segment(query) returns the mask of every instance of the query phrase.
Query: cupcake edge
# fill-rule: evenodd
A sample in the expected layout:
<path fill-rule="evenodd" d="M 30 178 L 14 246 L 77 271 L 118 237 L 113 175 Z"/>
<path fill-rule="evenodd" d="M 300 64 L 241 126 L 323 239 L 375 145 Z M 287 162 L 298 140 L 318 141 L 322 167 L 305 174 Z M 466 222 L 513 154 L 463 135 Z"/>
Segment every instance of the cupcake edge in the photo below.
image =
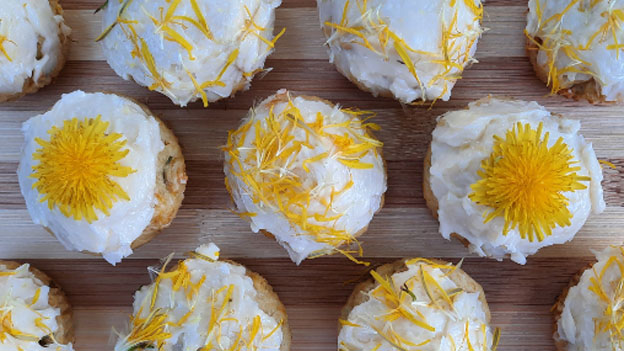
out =
<path fill-rule="evenodd" d="M 438 213 L 439 207 L 439 203 L 436 197 L 433 193 L 430 181 L 430 174 L 432 151 L 430 142 L 425 158 L 424 162 L 423 175 L 423 195 L 426 204 L 435 220 L 439 220 Z M 450 237 L 457 239 L 464 247 L 469 248 L 470 244 L 470 241 L 457 233 L 451 233 Z"/>
<path fill-rule="evenodd" d="M 248 269 L 247 267 L 237 262 L 230 260 L 224 260 L 220 262 L 225 262 L 235 266 L 243 267 L 245 270 L 245 275 L 251 279 L 253 283 L 253 286 L 257 293 L 256 300 L 260 309 L 268 315 L 276 319 L 276 321 L 283 320 L 281 328 L 282 332 L 282 342 L 280 346 L 280 351 L 289 351 L 292 343 L 292 335 L 289 323 L 286 309 L 279 297 L 272 287 L 264 277 L 257 273 Z"/>
<path fill-rule="evenodd" d="M 58 35 L 61 46 L 61 52 L 59 53 L 57 66 L 48 74 L 42 74 L 36 82 L 32 76 L 25 80 L 21 92 L 8 94 L 0 94 L 0 103 L 16 100 L 26 95 L 36 92 L 45 86 L 50 84 L 59 74 L 63 68 L 69 55 L 70 44 L 71 40 L 71 34 L 65 36 L 60 29 L 60 27 L 64 23 L 59 23 L 59 33 Z M 64 11 L 59 3 L 59 0 L 49 0 L 50 7 L 55 15 L 63 16 Z"/>
<path fill-rule="evenodd" d="M 131 248 L 135 249 L 147 243 L 160 233 L 160 231 L 168 227 L 176 216 L 184 197 L 184 192 L 186 188 L 187 177 L 184 157 L 178 140 L 175 135 L 158 116 L 154 115 L 146 105 L 135 100 L 118 94 L 114 94 L 125 98 L 140 106 L 147 115 L 151 116 L 159 123 L 161 138 L 165 146 L 163 150 L 158 154 L 157 163 L 157 175 L 155 193 L 155 197 L 157 201 L 154 214 L 150 223 L 139 237 L 133 241 Z"/>
<path fill-rule="evenodd" d="M 61 288 L 46 274 L 29 264 L 29 272 L 33 274 L 35 278 L 39 279 L 43 284 L 50 287 L 50 290 L 48 296 L 48 303 L 51 307 L 59 309 L 60 313 L 56 318 L 58 329 L 54 337 L 62 344 L 74 343 L 75 339 L 73 317 L 73 311 L 65 294 Z M 0 265 L 4 265 L 7 269 L 14 270 L 23 265 L 15 261 L 8 261 L 0 260 Z"/>
<path fill-rule="evenodd" d="M 564 309 L 565 305 L 565 301 L 569 293 L 570 289 L 577 285 L 580 281 L 582 275 L 587 269 L 591 269 L 596 262 L 589 264 L 580 270 L 571 278 L 569 283 L 563 290 L 559 296 L 556 300 L 551 310 L 553 315 L 553 337 L 557 351 L 568 351 L 568 347 L 569 343 L 564 340 L 559 338 L 558 327 L 558 323 L 560 319 Z"/>

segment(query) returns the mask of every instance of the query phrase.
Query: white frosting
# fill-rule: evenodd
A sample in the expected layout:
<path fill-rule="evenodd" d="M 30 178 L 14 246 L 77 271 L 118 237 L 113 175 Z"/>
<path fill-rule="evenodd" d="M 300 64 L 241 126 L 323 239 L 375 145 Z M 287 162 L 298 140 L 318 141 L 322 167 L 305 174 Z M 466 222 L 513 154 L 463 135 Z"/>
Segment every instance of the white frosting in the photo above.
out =
<path fill-rule="evenodd" d="M 354 235 L 367 227 L 373 216 L 380 208 L 383 195 L 386 190 L 386 178 L 383 160 L 379 153 L 369 152 L 362 156 L 358 161 L 374 165 L 369 169 L 356 169 L 348 167 L 338 161 L 336 146 L 330 136 L 308 137 L 305 128 L 294 128 L 290 133 L 295 139 L 282 147 L 285 149 L 295 142 L 304 142 L 308 139 L 313 148 L 303 147 L 298 154 L 291 158 L 290 169 L 282 172 L 281 177 L 294 174 L 307 189 L 314 188 L 309 205 L 297 204 L 305 207 L 309 215 L 316 214 L 332 217 L 343 214 L 338 220 L 327 222 L 319 222 L 310 217 L 307 223 L 329 225 L 338 230 L 346 230 L 350 235 Z M 276 205 L 253 201 L 252 192 L 242 179 L 234 173 L 240 173 L 240 165 L 232 160 L 231 153 L 225 152 L 225 173 L 231 189 L 231 195 L 239 212 L 256 214 L 248 218 L 254 232 L 265 230 L 274 235 L 276 239 L 288 252 L 292 260 L 298 264 L 312 253 L 319 251 L 332 251 L 335 247 L 326 243 L 319 242 L 313 233 L 308 233 L 294 221 L 290 220 Z M 255 123 L 261 123 L 266 128 L 266 121 L 272 104 L 274 116 L 278 116 L 288 107 L 288 103 L 283 102 L 267 104 L 276 98 L 272 96 L 251 111 L 243 121 L 241 127 L 250 123 L 250 128 L 243 134 L 231 140 L 235 145 L 242 137 L 245 141 L 238 147 L 241 157 L 243 170 L 256 168 Z M 316 122 L 318 112 L 324 116 L 323 125 L 337 124 L 352 120 L 360 126 L 359 119 L 342 111 L 339 107 L 320 101 L 309 100 L 303 97 L 294 97 L 290 100 L 299 110 L 305 123 L 311 124 Z M 304 161 L 326 152 L 330 155 L 322 160 L 308 163 L 309 173 L 303 170 Z M 330 211 L 326 215 L 327 203 L 333 190 L 337 193 L 346 188 L 351 180 L 354 185 L 334 197 Z M 353 133 L 342 127 L 326 128 L 327 133 L 338 135 Z M 282 129 L 291 124 L 287 118 L 280 118 L 279 122 Z M 364 135 L 363 129 L 353 129 L 359 135 Z M 288 93 L 282 90 L 277 95 Z"/>
<path fill-rule="evenodd" d="M 170 84 L 165 88 L 159 86 L 156 90 L 166 95 L 176 104 L 183 106 L 202 97 L 189 75 L 191 73 L 198 84 L 216 80 L 221 72 L 228 64 L 228 59 L 235 50 L 239 51 L 235 61 L 229 65 L 220 80 L 224 85 L 211 85 L 204 89 L 207 101 L 215 101 L 229 96 L 240 87 L 248 87 L 254 73 L 263 68 L 266 57 L 271 53 L 272 48 L 258 37 L 258 34 L 270 42 L 273 38 L 273 32 L 275 9 L 281 4 L 281 0 L 243 0 L 231 1 L 209 0 L 195 0 L 214 39 L 209 39 L 197 26 L 179 18 L 184 17 L 199 21 L 190 0 L 181 0 L 172 16 L 180 16 L 167 26 L 180 35 L 193 47 L 192 51 L 193 61 L 189 56 L 189 52 L 177 42 L 165 39 L 169 36 L 156 26 L 150 16 L 154 17 L 159 23 L 166 15 L 169 8 L 176 1 L 156 0 L 133 0 L 122 15 L 123 19 L 138 22 L 133 24 L 124 23 L 115 27 L 102 41 L 102 46 L 108 62 L 118 75 L 127 80 L 131 79 L 144 86 L 149 87 L 155 83 L 152 74 L 141 57 L 135 55 L 135 45 L 129 36 L 131 32 L 130 27 L 134 28 L 138 37 L 143 39 L 151 52 L 158 72 Z M 103 29 L 115 22 L 123 2 L 110 0 L 103 13 Z M 250 12 L 257 27 L 252 24 L 246 9 Z M 139 49 L 142 43 L 137 38 Z"/>
<path fill-rule="evenodd" d="M 62 46 L 58 36 L 69 36 L 71 29 L 64 24 L 64 18 L 60 15 L 55 15 L 51 8 L 48 0 L 12 0 L 10 1 L 3 1 L 0 13 L 0 48 L 4 49 L 10 60 L 0 51 L 0 94 L 4 95 L 20 93 L 26 80 L 30 78 L 36 81 L 41 77 L 52 73 L 57 66 L 62 50 Z M 38 43 L 41 39 L 41 57 L 37 58 L 38 52 Z"/>
<path fill-rule="evenodd" d="M 400 293 L 401 307 L 418 320 L 423 321 L 435 329 L 432 331 L 422 328 L 403 316 L 391 322 L 384 318 L 393 312 L 385 302 L 379 285 L 369 292 L 362 292 L 368 296 L 367 301 L 355 306 L 348 315 L 348 324 L 343 324 L 338 337 L 338 350 L 358 351 L 363 350 L 396 351 L 397 349 L 386 340 L 392 331 L 401 336 L 404 350 L 433 351 L 476 350 L 490 350 L 494 339 L 489 323 L 487 308 L 479 299 L 479 292 L 471 292 L 463 291 L 452 297 L 452 308 L 437 295 L 437 303 L 444 308 L 438 308 L 431 300 L 422 283 L 420 270 L 421 266 L 447 291 L 464 287 L 459 286 L 446 275 L 448 271 L 421 263 L 412 263 L 407 266 L 409 270 L 393 274 L 391 282 L 393 289 Z M 405 283 L 416 298 L 415 300 L 409 295 L 400 291 Z M 436 291 L 428 282 L 430 291 Z M 468 324 L 468 338 L 466 338 L 466 328 Z M 380 330 L 384 335 L 380 335 Z"/>
<path fill-rule="evenodd" d="M 556 18 L 548 22 L 549 18 L 563 12 L 567 6 L 571 4 L 569 0 L 529 0 L 529 6 L 528 23 L 526 29 L 531 36 L 544 39 L 551 38 L 551 43 L 547 47 L 553 47 L 556 67 L 561 70 L 571 66 L 575 70 L 558 74 L 560 80 L 566 79 L 570 83 L 562 84 L 562 88 L 567 88 L 577 83 L 586 81 L 594 77 L 601 87 L 602 94 L 610 101 L 624 101 L 624 47 L 617 50 L 607 48 L 615 43 L 611 26 L 605 35 L 598 34 L 589 47 L 585 48 L 593 35 L 601 30 L 608 20 L 608 13 L 617 16 L 617 10 L 620 15 L 624 15 L 624 0 L 599 1 L 583 0 L 576 2 L 559 20 Z M 624 44 L 624 28 L 621 17 L 614 29 L 619 45 Z M 550 62 L 546 50 L 540 50 L 537 57 L 538 64 L 548 69 Z M 562 47 L 566 45 L 572 45 L 569 53 Z M 538 14 L 538 5 L 541 12 L 541 20 Z M 556 47 L 557 41 L 563 45 Z M 569 31 L 569 34 L 561 34 Z M 591 73 L 579 73 L 578 71 Z"/>
<path fill-rule="evenodd" d="M 470 250 L 480 255 L 501 259 L 508 255 L 517 263 L 525 264 L 527 256 L 533 254 L 543 247 L 566 242 L 572 239 L 586 221 L 591 212 L 596 213 L 602 212 L 605 206 L 601 184 L 603 177 L 601 169 L 591 144 L 578 134 L 580 127 L 579 121 L 553 117 L 546 109 L 535 102 L 515 101 L 508 101 L 491 98 L 470 104 L 468 109 L 449 112 L 439 118 L 438 125 L 433 133 L 430 175 L 431 187 L 439 205 L 440 234 L 449 240 L 451 233 L 456 233 L 470 241 Z M 503 236 L 504 220 L 501 216 L 484 223 L 483 213 L 489 209 L 472 201 L 468 196 L 472 191 L 470 187 L 480 179 L 477 172 L 481 167 L 481 161 L 487 158 L 492 153 L 495 135 L 504 138 L 506 131 L 512 128 L 516 122 L 527 123 L 537 130 L 539 123 L 543 122 L 543 133 L 549 132 L 549 146 L 553 145 L 560 137 L 572 149 L 571 153 L 580 168 L 578 175 L 591 177 L 591 182 L 583 182 L 587 189 L 563 193 L 569 201 L 568 208 L 572 215 L 570 226 L 553 228 L 551 236 L 546 236 L 543 241 L 522 239 L 517 228 L 509 230 L 508 234 Z"/>
<path fill-rule="evenodd" d="M 210 344 L 222 350 L 232 349 L 240 342 L 242 351 L 255 350 L 278 351 L 284 337 L 284 321 L 277 320 L 265 312 L 260 308 L 258 292 L 244 267 L 225 262 L 218 262 L 219 250 L 214 244 L 200 246 L 196 251 L 208 259 L 187 259 L 183 262 L 184 272 L 189 274 L 190 283 L 196 291 L 189 296 L 184 288 L 174 289 L 172 279 L 159 279 L 151 285 L 143 287 L 135 293 L 134 315 L 144 319 L 153 311 L 166 314 L 167 325 L 164 331 L 170 334 L 159 349 L 163 351 L 184 350 L 199 350 Z M 133 344 L 126 339 L 128 333 L 121 335 L 115 346 L 115 351 L 125 351 Z M 260 323 L 256 335 L 252 338 L 254 321 L 258 317 Z M 225 301 L 229 286 L 233 286 L 229 302 Z M 152 299 L 156 286 L 158 286 L 155 300 L 152 306 Z M 211 329 L 211 321 L 214 317 L 215 324 Z M 224 306 L 222 313 L 217 312 Z M 179 323 L 186 314 L 183 323 Z"/>
<path fill-rule="evenodd" d="M 375 95 L 389 93 L 402 102 L 411 102 L 424 97 L 427 100 L 441 99 L 448 100 L 456 80 L 468 63 L 472 63 L 478 39 L 482 31 L 479 22 L 480 15 L 476 13 L 466 5 L 467 1 L 453 1 L 453 6 L 446 0 L 397 0 L 391 1 L 377 0 L 361 1 L 351 0 L 346 13 L 346 21 L 342 22 L 346 0 L 317 0 L 320 15 L 321 25 L 327 33 L 332 33 L 327 41 L 330 58 L 340 72 L 360 83 Z M 415 76 L 411 73 L 394 47 L 395 41 L 390 38 L 384 46 L 378 38 L 386 38 L 385 28 L 396 34 L 410 48 L 419 52 L 406 50 L 413 64 L 417 75 L 425 89 L 424 94 Z M 363 28 L 362 33 L 375 51 L 357 43 L 363 40 L 357 36 L 328 26 L 327 22 L 349 28 Z M 443 28 L 449 29 L 453 22 L 454 14 L 458 14 L 451 33 L 460 33 L 459 37 L 450 39 L 446 46 L 443 41 Z M 449 60 L 463 68 L 453 67 L 447 71 L 445 65 L 432 61 L 444 61 L 444 48 L 452 48 L 449 52 Z M 476 6 L 481 6 L 481 0 L 472 0 Z M 367 7 L 363 8 L 363 2 Z"/>
<path fill-rule="evenodd" d="M 610 258 L 615 257 L 621 265 L 624 261 L 620 247 L 608 247 L 600 252 L 596 252 L 597 262 L 593 265 L 593 269 L 587 269 L 582 275 L 577 285 L 570 288 L 564 302 L 564 306 L 560 318 L 557 322 L 557 330 L 555 334 L 555 340 L 567 343 L 565 350 L 570 351 L 602 351 L 623 350 L 624 343 L 612 344 L 609 329 L 596 333 L 595 323 L 604 319 L 608 305 L 606 301 L 600 299 L 590 288 L 594 284 L 589 280 L 594 278 L 598 281 L 600 275 Z M 624 272 L 621 272 L 617 262 L 612 262 L 604 272 L 601 283 L 604 292 L 609 299 L 613 299 L 618 285 Z M 616 319 L 620 319 L 621 311 L 621 300 L 617 305 L 620 310 L 617 315 Z"/>
<path fill-rule="evenodd" d="M 117 263 L 132 253 L 131 243 L 140 236 L 152 219 L 154 213 L 157 164 L 158 153 L 164 149 L 158 122 L 151 116 L 147 115 L 140 106 L 129 100 L 113 94 L 75 92 L 63 96 L 50 111 L 32 118 L 25 122 L 22 128 L 25 140 L 18 172 L 20 187 L 30 214 L 34 222 L 48 228 L 68 250 L 85 251 L 100 253 L 111 264 Z M 108 131 L 122 134 L 127 143 L 125 147 L 130 152 L 119 161 L 120 165 L 130 167 L 136 171 L 125 177 L 111 177 L 129 195 L 130 201 L 119 200 L 113 204 L 108 216 L 96 209 L 98 220 L 89 223 L 85 220 L 78 221 L 63 215 L 57 207 L 50 211 L 47 204 L 40 201 L 41 195 L 33 186 L 36 180 L 31 177 L 32 169 L 39 162 L 32 159 L 32 154 L 41 147 L 35 142 L 35 138 L 49 140 L 48 131 L 54 126 L 61 128 L 64 121 L 75 117 L 79 119 L 95 118 L 101 114 L 101 120 L 110 123 Z"/>
<path fill-rule="evenodd" d="M 57 318 L 61 312 L 59 308 L 53 307 L 49 304 L 49 296 L 50 288 L 32 274 L 29 270 L 29 265 L 25 264 L 14 270 L 9 269 L 4 265 L 0 264 L 0 351 L 42 351 L 46 350 L 57 351 L 73 351 L 71 343 L 67 345 L 58 344 L 54 342 L 44 347 L 39 344 L 39 340 L 46 336 L 57 333 L 59 328 Z M 6 325 L 11 325 L 13 330 L 6 329 Z"/>

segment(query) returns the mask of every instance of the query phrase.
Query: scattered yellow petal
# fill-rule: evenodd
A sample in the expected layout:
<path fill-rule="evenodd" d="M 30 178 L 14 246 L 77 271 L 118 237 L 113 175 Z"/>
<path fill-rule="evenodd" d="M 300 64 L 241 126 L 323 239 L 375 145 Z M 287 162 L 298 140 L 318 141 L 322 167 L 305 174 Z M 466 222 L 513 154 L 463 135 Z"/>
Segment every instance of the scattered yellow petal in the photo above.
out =
<path fill-rule="evenodd" d="M 2 53 L 6 58 L 9 62 L 11 62 L 13 61 L 11 57 L 9 56 L 4 47 L 4 43 L 7 42 L 15 44 L 14 42 L 10 40 L 6 37 L 2 35 L 0 35 L 0 53 Z"/>
<path fill-rule="evenodd" d="M 336 226 L 343 213 L 334 207 L 334 201 L 354 186 L 352 178 L 337 189 L 331 186 L 308 181 L 305 174 L 311 171 L 310 165 L 330 159 L 335 159 L 352 169 L 366 169 L 373 168 L 372 164 L 360 162 L 361 158 L 369 154 L 377 155 L 377 150 L 382 144 L 369 134 L 369 128 L 376 126 L 369 123 L 363 123 L 358 117 L 369 113 L 357 111 L 347 111 L 344 122 L 332 124 L 327 122 L 329 117 L 317 112 L 315 121 L 305 122 L 301 112 L 290 99 L 280 114 L 275 114 L 271 108 L 267 118 L 257 119 L 253 114 L 236 130 L 229 133 L 227 144 L 222 148 L 228 157 L 226 165 L 232 175 L 242 182 L 253 202 L 282 215 L 299 231 L 298 235 L 308 235 L 316 241 L 337 248 L 342 245 L 358 244 L 352 234 Z M 331 145 L 328 151 L 311 153 L 312 157 L 302 157 L 302 150 L 313 150 L 320 137 Z M 364 264 L 368 263 L 357 260 L 348 249 L 318 251 L 312 256 L 318 256 L 338 252 L 354 262 Z M 232 196 L 232 188 L 226 180 L 226 188 Z M 247 212 L 239 213 L 242 217 L 249 217 Z M 251 142 L 245 140 L 249 138 L 254 138 Z"/>
<path fill-rule="evenodd" d="M 366 1 L 346 1 L 339 23 L 323 22 L 324 26 L 333 29 L 333 35 L 329 37 L 329 42 L 340 36 L 347 42 L 365 47 L 373 53 L 382 57 L 386 60 L 399 60 L 406 66 L 407 70 L 414 78 L 421 91 L 421 104 L 426 100 L 426 90 L 435 84 L 443 84 L 442 92 L 433 102 L 445 96 L 449 90 L 449 82 L 459 80 L 464 68 L 469 62 L 476 62 L 470 53 L 482 31 L 478 26 L 471 26 L 466 30 L 461 32 L 457 25 L 457 15 L 460 4 L 456 0 L 452 0 L 448 5 L 455 10 L 455 14 L 450 24 L 446 23 L 445 11 L 440 11 L 440 19 L 443 25 L 440 46 L 440 52 L 431 52 L 415 49 L 409 46 L 406 41 L 393 31 L 375 8 L 369 8 Z M 422 80 L 416 69 L 416 62 L 424 62 L 437 64 L 442 72 L 426 82 Z M 483 7 L 480 2 L 475 3 L 475 0 L 463 0 L 462 6 L 467 6 L 472 13 L 474 22 L 478 23 L 483 18 Z M 348 16 L 349 8 L 356 6 L 362 18 L 350 25 Z M 394 57 L 389 57 L 394 53 Z"/>
<path fill-rule="evenodd" d="M 616 168 L 615 164 L 612 163 L 608 161 L 604 160 L 599 160 L 599 163 L 606 165 L 613 169 L 617 169 Z"/>
<path fill-rule="evenodd" d="M 356 327 L 357 328 L 361 327 L 362 326 L 351 322 L 347 320 L 341 319 L 339 319 L 339 323 L 344 326 Z"/>

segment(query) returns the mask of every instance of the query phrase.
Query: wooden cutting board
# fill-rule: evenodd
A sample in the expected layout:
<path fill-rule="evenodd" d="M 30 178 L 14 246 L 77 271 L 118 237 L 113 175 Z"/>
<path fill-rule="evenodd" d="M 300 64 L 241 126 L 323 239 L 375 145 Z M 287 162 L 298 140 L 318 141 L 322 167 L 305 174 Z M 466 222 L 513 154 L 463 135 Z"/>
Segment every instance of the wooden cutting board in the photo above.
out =
<path fill-rule="evenodd" d="M 346 106 L 376 111 L 383 131 L 376 133 L 385 144 L 389 186 L 384 209 L 375 217 L 367 234 L 362 238 L 366 255 L 374 264 L 389 262 L 397 258 L 418 256 L 439 257 L 456 262 L 468 253 L 461 244 L 444 240 L 437 232 L 437 225 L 425 207 L 421 188 L 423 160 L 437 116 L 449 110 L 462 108 L 469 102 L 490 94 L 509 95 L 528 100 L 537 100 L 551 110 L 582 121 L 582 134 L 592 142 L 599 158 L 614 163 L 617 169 L 606 168 L 604 186 L 608 208 L 602 215 L 592 217 L 571 243 L 543 249 L 524 266 L 468 256 L 464 269 L 484 286 L 493 314 L 493 324 L 502 327 L 501 351 L 554 350 L 550 307 L 573 275 L 592 260 L 590 249 L 600 249 L 610 244 L 621 244 L 624 237 L 624 196 L 621 192 L 624 155 L 621 143 L 624 138 L 624 111 L 618 106 L 593 106 L 548 95 L 548 90 L 535 76 L 525 55 L 523 30 L 525 23 L 526 1 L 502 0 L 486 1 L 485 27 L 489 28 L 479 43 L 477 54 L 479 63 L 467 70 L 455 88 L 450 102 L 439 102 L 431 109 L 421 107 L 405 108 L 393 100 L 377 98 L 360 91 L 340 75 L 328 61 L 314 0 L 285 0 L 277 12 L 277 30 L 286 27 L 287 31 L 266 64 L 274 70 L 263 78 L 254 80 L 251 90 L 203 109 L 198 102 L 184 109 L 175 106 L 165 97 L 117 77 L 104 60 L 99 47 L 92 41 L 100 32 L 100 16 L 92 13 L 101 0 L 61 0 L 67 22 L 73 29 L 72 56 L 55 83 L 36 94 L 0 106 L 0 258 L 27 261 L 50 274 L 65 289 L 74 307 L 77 330 L 76 349 L 82 351 L 111 351 L 112 327 L 123 328 L 130 310 L 133 291 L 149 281 L 146 268 L 174 250 L 179 256 L 202 243 L 215 242 L 221 247 L 223 256 L 237 260 L 265 276 L 274 287 L 287 307 L 294 335 L 293 350 L 336 350 L 337 316 L 354 284 L 350 281 L 365 276 L 365 269 L 341 257 L 331 257 L 306 261 L 297 268 L 275 242 L 250 231 L 248 225 L 229 211 L 229 198 L 223 184 L 222 157 L 219 147 L 225 143 L 228 130 L 235 128 L 251 106 L 283 87 L 334 101 Z M 48 109 L 64 94 L 77 89 L 92 91 L 111 91 L 128 95 L 145 103 L 168 123 L 180 139 L 187 162 L 189 181 L 184 204 L 172 226 L 117 267 L 113 267 L 98 258 L 67 251 L 40 227 L 32 224 L 21 197 L 15 172 L 22 142 L 20 127 L 25 120 Z"/>

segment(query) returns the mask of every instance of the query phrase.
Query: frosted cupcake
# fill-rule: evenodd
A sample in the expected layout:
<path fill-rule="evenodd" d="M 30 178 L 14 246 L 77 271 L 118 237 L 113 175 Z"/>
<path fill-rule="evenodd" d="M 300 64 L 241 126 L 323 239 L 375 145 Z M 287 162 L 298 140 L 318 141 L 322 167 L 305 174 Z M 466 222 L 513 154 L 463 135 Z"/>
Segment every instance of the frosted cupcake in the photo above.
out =
<path fill-rule="evenodd" d="M 190 253 L 190 258 L 180 262 L 171 270 L 167 271 L 168 259 L 157 274 L 155 281 L 151 285 L 144 286 L 135 293 L 133 311 L 128 332 L 120 333 L 113 351 L 142 350 L 156 349 L 165 351 L 180 350 L 209 350 L 213 349 L 249 351 L 253 350 L 286 351 L 290 349 L 291 336 L 285 309 L 270 285 L 259 275 L 234 262 L 228 261 L 219 261 L 219 249 L 213 244 L 200 246 L 195 252 Z"/>
<path fill-rule="evenodd" d="M 500 337 L 500 331 L 490 327 L 490 312 L 482 287 L 457 266 L 441 261 L 417 258 L 384 265 L 371 272 L 372 279 L 356 286 L 341 314 L 338 342 L 338 350 L 360 351 L 371 350 L 388 351 L 399 350 L 442 351 L 469 350 L 495 350 Z"/>
<path fill-rule="evenodd" d="M 36 91 L 50 83 L 63 67 L 68 54 L 70 29 L 64 22 L 62 9 L 57 0 L 13 0 L 3 1 L 0 13 L 0 102 L 11 100 Z"/>
<path fill-rule="evenodd" d="M 500 260 L 507 256 L 517 263 L 526 264 L 526 258 L 546 246 L 570 241 L 583 225 L 591 213 L 601 213 L 605 207 L 601 182 L 603 178 L 601 169 L 591 144 L 579 134 L 580 122 L 553 115 L 537 103 L 509 99 L 487 98 L 470 104 L 467 109 L 447 113 L 439 118 L 425 165 L 424 193 L 427 204 L 440 223 L 440 232 L 444 238 L 457 237 L 475 253 Z"/>
<path fill-rule="evenodd" d="M 322 28 L 326 36 L 330 60 L 340 72 L 361 89 L 376 95 L 392 97 L 402 102 L 448 100 L 452 89 L 466 66 L 477 61 L 473 58 L 482 29 L 480 24 L 483 14 L 481 0 L 456 1 L 434 0 L 357 1 L 341 0 L 317 0 Z"/>
<path fill-rule="evenodd" d="M 554 338 L 559 351 L 603 351 L 622 350 L 624 346 L 624 338 L 622 334 L 624 291 L 624 248 L 612 246 L 596 253 L 596 263 L 573 278 L 569 288 L 565 290 L 559 298 L 553 309 L 556 322 Z"/>
<path fill-rule="evenodd" d="M 131 254 L 133 249 L 145 243 L 170 224 L 181 204 L 186 182 L 184 160 L 176 138 L 171 131 L 146 108 L 119 95 L 77 91 L 63 96 L 50 111 L 32 118 L 25 122 L 22 128 L 25 140 L 18 172 L 19 184 L 29 212 L 34 222 L 42 225 L 55 236 L 67 249 L 101 254 L 112 265 Z"/>
<path fill-rule="evenodd" d="M 528 22 L 525 32 L 527 36 L 527 51 L 538 77 L 550 87 L 552 92 L 577 99 L 586 99 L 593 103 L 602 102 L 624 102 L 624 1 L 617 0 L 607 1 L 593 1 L 585 0 L 572 2 L 565 0 L 529 0 Z"/>
<path fill-rule="evenodd" d="M 213 1 L 205 0 L 125 0 L 121 1 L 109 1 L 103 12 L 103 32 L 97 39 L 102 45 L 107 61 L 119 76 L 166 95 L 177 105 L 184 106 L 198 99 L 202 100 L 205 107 L 211 102 L 231 96 L 238 91 L 248 88 L 254 75 L 263 70 L 265 59 L 273 51 L 275 43 L 283 33 L 273 36 L 275 10 L 282 0 Z"/>
<path fill-rule="evenodd" d="M 307 257 L 339 252 L 356 261 L 347 246 L 356 243 L 356 237 L 365 232 L 374 214 L 382 207 L 386 184 L 385 166 L 380 151 L 382 144 L 370 134 L 370 129 L 376 129 L 377 125 L 362 122 L 359 117 L 366 112 L 344 109 L 314 97 L 292 96 L 285 90 L 281 90 L 251 110 L 238 129 L 229 133 L 228 142 L 224 148 L 226 184 L 239 214 L 249 221 L 254 232 L 261 231 L 278 241 L 288 252 L 292 260 L 298 264 Z"/>
<path fill-rule="evenodd" d="M 20 264 L 16 262 L 0 260 L 0 351 L 42 351 L 46 350 L 63 351 L 73 351 L 72 343 L 74 338 L 71 308 L 64 294 L 51 280 L 47 275 L 27 264 Z"/>

